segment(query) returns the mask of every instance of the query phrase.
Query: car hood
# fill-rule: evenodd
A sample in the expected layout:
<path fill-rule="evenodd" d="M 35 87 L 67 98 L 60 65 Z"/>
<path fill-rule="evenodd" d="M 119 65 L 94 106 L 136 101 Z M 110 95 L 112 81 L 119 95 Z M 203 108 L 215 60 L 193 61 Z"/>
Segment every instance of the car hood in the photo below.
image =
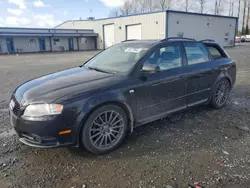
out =
<path fill-rule="evenodd" d="M 84 68 L 78 67 L 74 68 L 55 73 L 40 77 L 33 80 L 27 82 L 18 87 L 14 93 L 16 100 L 20 102 L 22 105 L 26 105 L 34 103 L 50 103 L 64 96 L 74 93 L 79 92 L 83 93 L 97 88 L 105 85 L 104 83 L 110 82 L 110 78 L 115 77 L 115 75 L 100 72 L 92 70 L 87 70 Z"/>

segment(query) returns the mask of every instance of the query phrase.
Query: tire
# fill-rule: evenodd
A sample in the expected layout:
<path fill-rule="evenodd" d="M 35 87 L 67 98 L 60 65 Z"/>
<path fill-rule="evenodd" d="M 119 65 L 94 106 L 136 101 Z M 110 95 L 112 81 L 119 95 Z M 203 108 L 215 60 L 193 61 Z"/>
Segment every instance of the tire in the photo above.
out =
<path fill-rule="evenodd" d="M 92 112 L 83 126 L 81 134 L 81 141 L 84 147 L 89 151 L 94 154 L 100 155 L 108 153 L 116 149 L 121 145 L 125 138 L 127 134 L 128 130 L 128 118 L 126 114 L 122 108 L 118 106 L 114 105 L 106 105 L 99 108 Z"/>
<path fill-rule="evenodd" d="M 225 106 L 226 105 L 231 92 L 231 84 L 228 79 L 223 78 L 216 83 L 214 88 L 213 91 L 212 95 L 211 106 L 216 109 L 219 109 Z"/>

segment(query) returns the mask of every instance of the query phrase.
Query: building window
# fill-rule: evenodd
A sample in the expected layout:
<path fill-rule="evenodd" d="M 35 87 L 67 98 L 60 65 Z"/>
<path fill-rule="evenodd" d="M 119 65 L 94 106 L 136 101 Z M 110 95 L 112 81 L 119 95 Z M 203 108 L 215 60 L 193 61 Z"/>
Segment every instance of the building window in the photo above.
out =
<path fill-rule="evenodd" d="M 60 44 L 60 39 L 59 38 L 55 38 L 54 40 L 53 38 L 54 45 L 56 45 Z"/>
<path fill-rule="evenodd" d="M 29 46 L 36 46 L 37 44 L 37 40 L 35 39 L 29 39 Z"/>
<path fill-rule="evenodd" d="M 225 39 L 224 37 L 225 42 L 227 42 L 229 37 L 229 32 L 225 33 Z"/>

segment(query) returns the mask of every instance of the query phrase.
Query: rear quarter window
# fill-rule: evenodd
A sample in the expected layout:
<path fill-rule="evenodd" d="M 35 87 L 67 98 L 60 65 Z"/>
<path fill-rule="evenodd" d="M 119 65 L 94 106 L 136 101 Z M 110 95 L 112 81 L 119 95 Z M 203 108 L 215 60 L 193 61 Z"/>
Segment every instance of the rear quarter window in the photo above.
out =
<path fill-rule="evenodd" d="M 227 56 L 219 46 L 213 45 L 215 46 L 210 45 L 206 45 L 211 54 L 211 55 L 213 58 L 214 59 L 220 59 L 227 58 Z"/>

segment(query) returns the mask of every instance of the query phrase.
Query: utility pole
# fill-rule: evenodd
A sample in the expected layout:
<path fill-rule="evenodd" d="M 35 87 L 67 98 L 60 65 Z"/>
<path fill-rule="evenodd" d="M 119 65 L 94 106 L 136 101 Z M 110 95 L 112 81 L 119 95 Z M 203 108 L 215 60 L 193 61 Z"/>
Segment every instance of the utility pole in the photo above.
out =
<path fill-rule="evenodd" d="M 215 1 L 215 5 L 214 14 L 217 15 L 217 8 L 218 4 L 217 0 Z"/>
<path fill-rule="evenodd" d="M 232 2 L 232 9 L 231 16 L 234 16 L 234 2 Z"/>
<path fill-rule="evenodd" d="M 232 0 L 230 0 L 229 5 L 229 16 L 231 16 L 232 6 Z"/>
<path fill-rule="evenodd" d="M 244 0 L 243 13 L 243 19 L 242 30 L 242 34 L 246 33 L 245 32 L 245 23 L 246 19 L 245 21 L 246 15 L 246 0 Z"/>

